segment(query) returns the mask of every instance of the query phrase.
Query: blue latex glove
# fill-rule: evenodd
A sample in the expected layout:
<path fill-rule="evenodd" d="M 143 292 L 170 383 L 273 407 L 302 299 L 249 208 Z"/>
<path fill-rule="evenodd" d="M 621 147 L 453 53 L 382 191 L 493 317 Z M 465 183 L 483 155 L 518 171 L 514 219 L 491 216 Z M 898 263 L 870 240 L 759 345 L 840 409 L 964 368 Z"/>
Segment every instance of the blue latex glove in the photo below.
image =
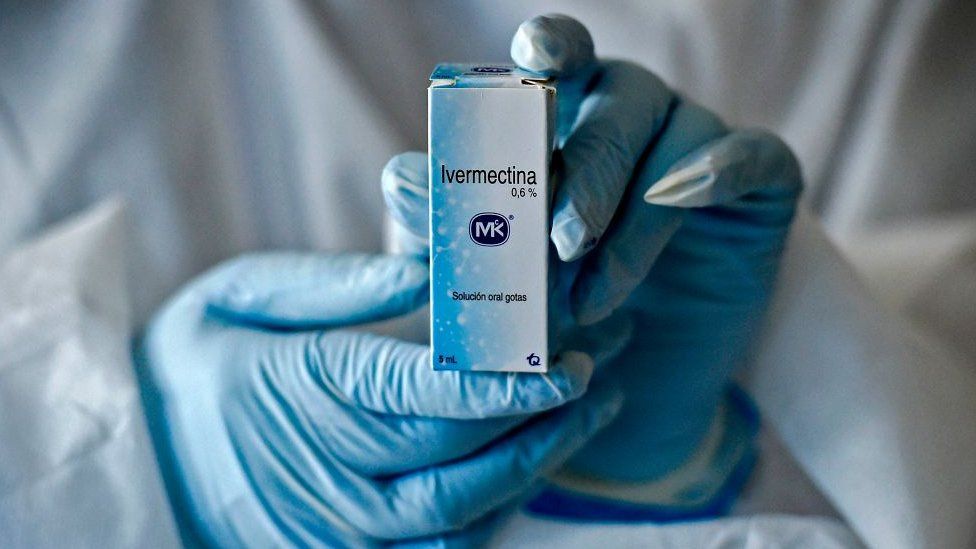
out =
<path fill-rule="evenodd" d="M 356 546 L 386 541 L 467 545 L 478 541 L 501 510 L 523 496 L 540 476 L 558 466 L 612 418 L 620 406 L 620 394 L 608 388 L 588 388 L 594 361 L 581 352 L 564 352 L 548 375 L 433 372 L 427 347 L 345 328 L 401 315 L 426 302 L 429 272 L 423 263 L 405 256 L 317 255 L 279 254 L 245 257 L 220 266 L 186 286 L 152 319 L 136 352 L 151 428 L 178 517 L 207 543 L 219 546 Z"/>
<path fill-rule="evenodd" d="M 624 315 L 634 321 L 632 342 L 606 370 L 621 382 L 627 394 L 623 410 L 614 423 L 572 459 L 559 482 L 576 490 L 641 504 L 606 516 L 677 518 L 720 512 L 750 468 L 758 419 L 746 397 L 730 392 L 732 371 L 744 361 L 767 306 L 783 246 L 801 188 L 801 173 L 794 157 L 782 141 L 765 131 L 731 130 L 714 114 L 681 98 L 652 73 L 634 63 L 595 60 L 590 35 L 579 22 L 564 16 L 543 16 L 523 23 L 512 42 L 512 56 L 517 65 L 558 78 L 560 182 L 553 203 L 551 239 L 559 259 L 553 263 L 565 285 L 567 309 L 561 313 L 583 327 L 595 327 L 588 336 L 599 341 L 602 319 Z M 423 256 L 423 235 L 427 234 L 427 163 L 423 153 L 406 153 L 391 160 L 384 173 L 384 190 L 389 210 L 402 227 L 403 248 Z M 574 505 L 602 517 L 599 507 L 567 500 L 546 509 L 582 515 L 566 508 Z"/>

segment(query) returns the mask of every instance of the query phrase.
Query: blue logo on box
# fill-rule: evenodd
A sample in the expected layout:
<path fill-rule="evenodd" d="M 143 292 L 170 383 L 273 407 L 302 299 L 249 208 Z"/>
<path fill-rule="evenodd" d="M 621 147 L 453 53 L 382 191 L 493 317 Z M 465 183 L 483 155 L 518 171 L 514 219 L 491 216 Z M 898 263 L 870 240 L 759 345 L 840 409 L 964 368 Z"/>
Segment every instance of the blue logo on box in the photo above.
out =
<path fill-rule="evenodd" d="M 510 224 L 508 219 L 504 216 L 500 214 L 492 212 L 483 212 L 472 217 L 469 223 L 469 237 L 477 244 L 483 246 L 499 246 L 503 244 L 508 240 L 510 232 Z"/>
<path fill-rule="evenodd" d="M 504 74 L 511 73 L 512 69 L 507 67 L 489 66 L 478 66 L 471 69 L 472 72 L 481 73 L 500 74 Z"/>

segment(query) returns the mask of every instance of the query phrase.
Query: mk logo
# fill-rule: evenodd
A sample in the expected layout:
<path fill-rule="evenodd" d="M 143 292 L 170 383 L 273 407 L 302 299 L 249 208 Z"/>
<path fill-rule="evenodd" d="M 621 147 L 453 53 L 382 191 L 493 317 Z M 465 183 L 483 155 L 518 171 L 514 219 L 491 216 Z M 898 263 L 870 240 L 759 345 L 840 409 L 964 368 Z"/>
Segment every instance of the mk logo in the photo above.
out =
<path fill-rule="evenodd" d="M 510 229 L 509 220 L 504 216 L 500 214 L 491 212 L 484 212 L 473 216 L 469 224 L 469 237 L 477 244 L 483 246 L 498 246 L 505 243 L 509 237 Z"/>

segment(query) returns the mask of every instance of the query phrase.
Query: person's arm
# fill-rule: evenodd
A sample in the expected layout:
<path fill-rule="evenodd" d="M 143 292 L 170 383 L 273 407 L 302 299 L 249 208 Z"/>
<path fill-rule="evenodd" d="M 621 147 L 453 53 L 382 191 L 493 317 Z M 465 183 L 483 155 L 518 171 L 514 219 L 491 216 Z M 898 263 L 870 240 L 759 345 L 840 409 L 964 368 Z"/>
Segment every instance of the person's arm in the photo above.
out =
<path fill-rule="evenodd" d="M 781 280 L 753 368 L 749 372 L 749 386 L 764 412 L 798 462 L 870 547 L 969 547 L 976 539 L 976 377 L 963 361 L 912 328 L 901 317 L 871 296 L 813 218 L 801 215 L 794 229 L 786 252 Z"/>

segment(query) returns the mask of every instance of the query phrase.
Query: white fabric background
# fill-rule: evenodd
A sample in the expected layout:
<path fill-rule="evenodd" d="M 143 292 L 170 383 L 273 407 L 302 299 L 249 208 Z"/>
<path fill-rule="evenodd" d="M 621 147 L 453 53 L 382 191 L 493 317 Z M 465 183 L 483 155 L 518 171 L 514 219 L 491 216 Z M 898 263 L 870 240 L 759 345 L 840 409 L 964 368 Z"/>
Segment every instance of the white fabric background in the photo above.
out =
<path fill-rule="evenodd" d="M 111 195 L 126 200 L 131 223 L 124 244 L 134 324 L 140 324 L 165 295 L 205 267 L 241 251 L 271 247 L 378 250 L 383 246 L 383 208 L 378 186 L 379 171 L 391 153 L 424 145 L 425 76 L 436 61 L 504 58 L 517 22 L 539 12 L 560 11 L 579 16 L 592 30 L 600 55 L 636 58 L 683 92 L 738 124 L 766 126 L 782 134 L 800 156 L 809 184 L 805 199 L 866 283 L 862 288 L 822 238 L 800 233 L 787 277 L 777 313 L 753 378 L 763 412 L 805 469 L 866 542 L 887 546 L 945 545 L 971 539 L 972 479 L 971 375 L 962 373 L 976 362 L 971 326 L 976 325 L 976 246 L 973 137 L 976 133 L 976 16 L 973 2 L 618 2 L 515 2 L 316 2 L 244 3 L 215 1 L 81 0 L 6 4 L 0 12 L 0 253 Z M 10 402 L 30 403 L 16 383 L 45 383 L 17 378 Z M 21 276 L 0 289 L 10 297 Z M 118 337 L 95 337 L 117 347 Z"/>

